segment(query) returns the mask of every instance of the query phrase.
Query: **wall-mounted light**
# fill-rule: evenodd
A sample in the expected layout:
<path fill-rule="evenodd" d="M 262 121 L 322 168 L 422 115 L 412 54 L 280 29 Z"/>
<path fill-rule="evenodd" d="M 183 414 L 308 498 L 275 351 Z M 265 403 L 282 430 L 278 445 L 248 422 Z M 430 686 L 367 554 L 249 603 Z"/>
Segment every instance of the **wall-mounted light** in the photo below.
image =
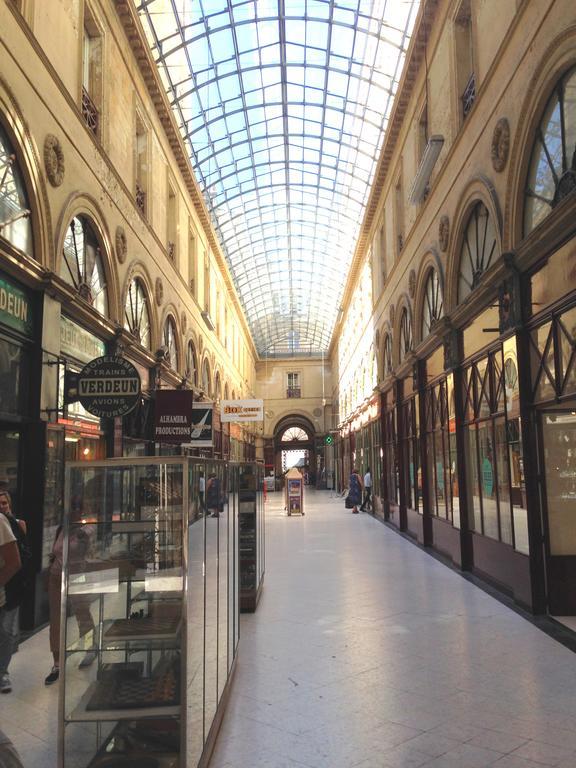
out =
<path fill-rule="evenodd" d="M 202 311 L 201 315 L 206 325 L 210 331 L 214 331 L 215 330 L 215 326 L 210 316 L 208 311 Z"/>
<path fill-rule="evenodd" d="M 444 137 L 440 135 L 435 135 L 430 137 L 425 148 L 414 180 L 409 195 L 409 199 L 412 204 L 419 204 L 424 198 L 427 192 L 429 180 L 443 145 L 444 141 Z"/>

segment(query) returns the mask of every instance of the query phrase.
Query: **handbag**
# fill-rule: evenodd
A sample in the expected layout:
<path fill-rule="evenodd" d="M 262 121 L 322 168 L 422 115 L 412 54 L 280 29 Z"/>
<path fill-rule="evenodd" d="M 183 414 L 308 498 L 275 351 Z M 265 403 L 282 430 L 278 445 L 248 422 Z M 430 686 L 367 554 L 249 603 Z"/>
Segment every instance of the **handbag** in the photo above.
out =
<path fill-rule="evenodd" d="M 348 494 L 345 499 L 345 507 L 346 509 L 350 509 L 354 507 L 354 505 L 350 498 Z"/>

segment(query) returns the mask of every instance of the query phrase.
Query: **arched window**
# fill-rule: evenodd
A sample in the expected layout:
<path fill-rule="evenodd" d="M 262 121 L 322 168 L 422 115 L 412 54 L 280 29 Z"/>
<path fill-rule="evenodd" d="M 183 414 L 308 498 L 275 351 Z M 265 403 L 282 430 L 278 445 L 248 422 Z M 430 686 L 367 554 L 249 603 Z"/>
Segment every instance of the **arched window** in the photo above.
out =
<path fill-rule="evenodd" d="M 172 369 L 177 370 L 179 366 L 177 345 L 176 340 L 176 327 L 173 319 L 170 315 L 165 322 L 163 332 L 163 345 L 167 351 L 167 361 Z"/>
<path fill-rule="evenodd" d="M 498 251 L 496 232 L 494 224 L 484 203 L 478 201 L 471 214 L 464 235 L 460 256 L 458 280 L 458 302 L 462 302 L 479 284 L 483 274 L 497 259 L 500 255 Z"/>
<path fill-rule="evenodd" d="M 387 333 L 384 337 L 383 346 L 383 373 L 384 379 L 392 373 L 392 341 L 391 334 Z"/>
<path fill-rule="evenodd" d="M 524 216 L 524 236 L 528 235 L 542 220 L 546 218 L 557 204 L 569 194 L 573 194 L 576 188 L 576 67 L 574 67 L 558 82 L 547 104 L 538 128 L 532 149 L 525 195 Z"/>
<path fill-rule="evenodd" d="M 228 383 L 226 383 L 224 389 L 224 398 L 225 400 L 229 400 L 230 399 L 229 394 L 229 388 Z"/>
<path fill-rule="evenodd" d="M 215 401 L 218 402 L 221 400 L 221 382 L 220 375 L 218 372 L 215 377 L 215 381 L 214 392 Z"/>
<path fill-rule="evenodd" d="M 399 341 L 400 344 L 399 357 L 400 362 L 402 362 L 406 356 L 413 348 L 413 342 L 412 323 L 411 316 L 406 306 L 403 308 L 400 322 Z"/>
<path fill-rule="evenodd" d="M 421 337 L 423 341 L 430 333 L 432 326 L 443 314 L 443 301 L 438 274 L 436 270 L 431 268 L 425 281 L 422 314 L 422 322 Z"/>
<path fill-rule="evenodd" d="M 107 316 L 107 301 L 105 277 L 99 244 L 95 233 L 87 218 L 79 216 L 72 219 L 65 236 L 63 250 L 63 257 L 60 272 L 60 276 L 68 283 L 73 286 L 81 297 L 90 304 L 102 315 Z"/>
<path fill-rule="evenodd" d="M 283 433 L 281 438 L 281 442 L 302 441 L 307 441 L 309 438 L 308 434 L 302 428 L 298 427 L 290 427 Z"/>
<path fill-rule="evenodd" d="M 196 387 L 198 384 L 198 372 L 197 355 L 193 341 L 189 341 L 187 346 L 186 365 L 186 376 L 191 383 Z"/>
<path fill-rule="evenodd" d="M 124 328 L 130 332 L 135 338 L 137 342 L 147 349 L 151 349 L 151 336 L 150 321 L 145 289 L 143 283 L 138 278 L 134 278 L 131 282 L 129 286 L 126 298 Z"/>
<path fill-rule="evenodd" d="M 207 396 L 211 396 L 211 390 L 210 371 L 208 361 L 205 359 L 202 368 L 202 389 Z"/>
<path fill-rule="evenodd" d="M 30 218 L 30 208 L 26 191 L 21 172 L 18 166 L 15 153 L 6 133 L 0 124 L 0 236 L 17 248 L 30 256 L 33 256 L 32 228 Z"/>

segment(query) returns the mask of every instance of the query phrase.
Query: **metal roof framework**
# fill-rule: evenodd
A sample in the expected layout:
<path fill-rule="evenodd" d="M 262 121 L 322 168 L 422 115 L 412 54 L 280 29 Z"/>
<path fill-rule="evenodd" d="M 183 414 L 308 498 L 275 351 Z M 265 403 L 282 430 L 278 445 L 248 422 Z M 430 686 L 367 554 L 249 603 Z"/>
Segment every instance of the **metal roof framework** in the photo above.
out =
<path fill-rule="evenodd" d="M 403 64 L 419 5 L 419 0 L 139 0 L 136 7 L 238 291 L 258 353 L 262 356 L 320 355 L 328 350 Z"/>

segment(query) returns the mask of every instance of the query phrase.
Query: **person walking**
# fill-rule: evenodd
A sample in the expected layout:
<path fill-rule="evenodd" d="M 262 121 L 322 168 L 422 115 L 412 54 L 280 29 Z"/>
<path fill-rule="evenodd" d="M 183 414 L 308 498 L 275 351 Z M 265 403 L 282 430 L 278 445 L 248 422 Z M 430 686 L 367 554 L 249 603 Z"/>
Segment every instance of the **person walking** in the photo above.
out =
<path fill-rule="evenodd" d="M 18 607 L 8 609 L 6 605 L 6 596 L 5 587 L 22 566 L 17 541 L 7 516 L 11 513 L 11 499 L 8 491 L 0 491 L 0 508 L 3 512 L 0 516 L 0 693 L 7 694 L 13 691 L 8 673 L 8 668 L 15 645 L 18 632 Z"/>
<path fill-rule="evenodd" d="M 349 483 L 348 502 L 353 504 L 352 513 L 356 514 L 359 512 L 358 507 L 362 500 L 362 481 L 358 471 L 355 467 L 350 476 Z"/>
<path fill-rule="evenodd" d="M 361 505 L 360 510 L 365 511 L 367 505 L 370 504 L 371 506 L 371 495 L 372 481 L 370 467 L 367 467 L 364 477 L 363 484 L 364 482 L 364 498 Z"/>

